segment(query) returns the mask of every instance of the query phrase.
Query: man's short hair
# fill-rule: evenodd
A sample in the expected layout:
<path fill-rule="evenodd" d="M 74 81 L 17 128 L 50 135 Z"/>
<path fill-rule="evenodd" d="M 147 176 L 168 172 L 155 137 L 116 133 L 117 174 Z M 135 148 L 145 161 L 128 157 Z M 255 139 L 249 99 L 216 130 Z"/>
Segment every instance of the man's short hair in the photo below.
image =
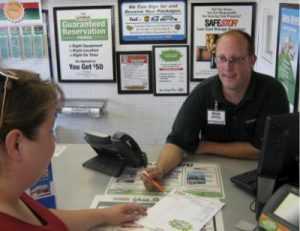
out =
<path fill-rule="evenodd" d="M 239 36 L 243 38 L 244 38 L 248 45 L 248 49 L 249 55 L 255 55 L 254 39 L 246 32 L 241 30 L 235 29 L 231 30 L 230 30 L 219 35 L 216 43 L 223 37 L 230 35 Z"/>

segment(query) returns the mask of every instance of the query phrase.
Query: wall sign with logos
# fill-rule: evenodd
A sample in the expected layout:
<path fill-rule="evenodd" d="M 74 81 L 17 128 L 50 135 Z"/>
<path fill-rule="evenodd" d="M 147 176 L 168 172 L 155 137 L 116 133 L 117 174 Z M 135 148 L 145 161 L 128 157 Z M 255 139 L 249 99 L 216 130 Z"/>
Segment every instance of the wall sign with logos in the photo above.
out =
<path fill-rule="evenodd" d="M 299 106 L 299 63 L 300 41 L 299 35 L 300 31 L 300 4 L 289 4 L 281 3 L 279 9 L 279 20 L 278 33 L 277 46 L 276 67 L 275 76 L 284 86 L 287 92 L 288 98 L 291 108 L 296 112 Z"/>
<path fill-rule="evenodd" d="M 39 0 L 8 0 L 4 1 L 1 1 L 0 6 L 0 15 L 2 15 L 0 18 L 0 26 L 16 26 L 17 23 L 19 25 L 17 26 L 23 25 L 42 24 L 42 18 L 41 1 Z"/>
<path fill-rule="evenodd" d="M 47 47 L 46 40 L 46 33 L 44 30 L 44 24 L 43 15 L 41 8 L 41 4 L 40 0 L 9 0 L 0 2 L 0 59 L 7 59 L 14 58 L 21 59 L 44 58 L 46 55 L 45 48 Z"/>
<path fill-rule="evenodd" d="M 119 8 L 120 42 L 121 44 L 140 43 L 185 43 L 187 39 L 187 1 L 185 0 L 119 0 Z"/>
<path fill-rule="evenodd" d="M 188 45 L 182 45 L 174 46 L 167 45 L 169 46 L 153 46 L 154 68 L 154 95 L 159 96 L 184 95 L 188 95 L 189 91 L 188 64 L 188 59 L 189 55 L 188 50 Z"/>
<path fill-rule="evenodd" d="M 237 29 L 242 30 L 253 36 L 255 35 L 255 13 L 256 3 L 252 2 L 243 3 L 235 2 L 233 3 L 192 3 L 192 45 L 191 49 L 192 51 L 192 81 L 197 81 L 202 80 L 216 74 L 217 72 L 215 58 L 216 46 L 216 42 L 218 35 L 232 29 Z"/>

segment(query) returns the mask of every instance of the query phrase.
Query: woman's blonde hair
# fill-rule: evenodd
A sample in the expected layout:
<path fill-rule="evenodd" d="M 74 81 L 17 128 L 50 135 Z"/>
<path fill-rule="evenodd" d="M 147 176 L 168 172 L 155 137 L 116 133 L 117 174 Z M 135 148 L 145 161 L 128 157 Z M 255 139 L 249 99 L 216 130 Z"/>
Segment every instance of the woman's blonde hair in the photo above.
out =
<path fill-rule="evenodd" d="M 58 86 L 49 81 L 41 80 L 38 74 L 30 71 L 13 69 L 0 70 L 4 74 L 14 75 L 19 79 L 9 79 L 9 84 L 4 85 L 6 78 L 4 75 L 0 75 L 0 100 L 3 105 L 2 123 L 0 129 L 0 142 L 4 141 L 7 134 L 13 129 L 20 129 L 26 137 L 30 139 L 34 139 L 38 128 L 46 119 L 49 112 L 50 108 L 57 107 L 58 103 Z M 5 98 L 4 91 L 5 86 L 6 88 L 6 96 Z"/>

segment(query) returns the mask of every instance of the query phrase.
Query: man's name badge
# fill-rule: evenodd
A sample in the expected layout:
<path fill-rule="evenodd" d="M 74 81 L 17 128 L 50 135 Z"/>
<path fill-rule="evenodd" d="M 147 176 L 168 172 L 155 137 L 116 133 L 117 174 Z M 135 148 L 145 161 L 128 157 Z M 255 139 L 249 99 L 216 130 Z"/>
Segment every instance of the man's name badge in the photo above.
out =
<path fill-rule="evenodd" d="M 224 124 L 226 124 L 225 115 L 225 111 L 209 110 L 207 112 L 208 124 L 226 125 Z"/>

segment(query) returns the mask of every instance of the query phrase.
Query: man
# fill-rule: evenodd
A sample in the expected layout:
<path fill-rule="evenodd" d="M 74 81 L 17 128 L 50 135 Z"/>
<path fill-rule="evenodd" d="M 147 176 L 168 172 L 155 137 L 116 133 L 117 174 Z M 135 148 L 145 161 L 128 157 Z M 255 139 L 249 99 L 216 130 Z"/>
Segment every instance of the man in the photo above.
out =
<path fill-rule="evenodd" d="M 152 178 L 160 179 L 167 173 L 178 165 L 183 159 L 184 153 L 207 154 L 219 155 L 228 157 L 253 159 L 257 158 L 261 145 L 265 119 L 267 115 L 274 114 L 289 113 L 289 106 L 285 90 L 281 84 L 273 78 L 253 71 L 253 67 L 256 61 L 253 42 L 251 38 L 247 33 L 237 30 L 233 30 L 223 33 L 217 41 L 216 56 L 218 75 L 207 79 L 199 84 L 191 93 L 182 106 L 174 122 L 171 133 L 167 136 L 167 141 L 160 154 L 156 167 L 146 170 Z M 153 189 L 148 179 L 143 177 L 146 188 Z"/>

